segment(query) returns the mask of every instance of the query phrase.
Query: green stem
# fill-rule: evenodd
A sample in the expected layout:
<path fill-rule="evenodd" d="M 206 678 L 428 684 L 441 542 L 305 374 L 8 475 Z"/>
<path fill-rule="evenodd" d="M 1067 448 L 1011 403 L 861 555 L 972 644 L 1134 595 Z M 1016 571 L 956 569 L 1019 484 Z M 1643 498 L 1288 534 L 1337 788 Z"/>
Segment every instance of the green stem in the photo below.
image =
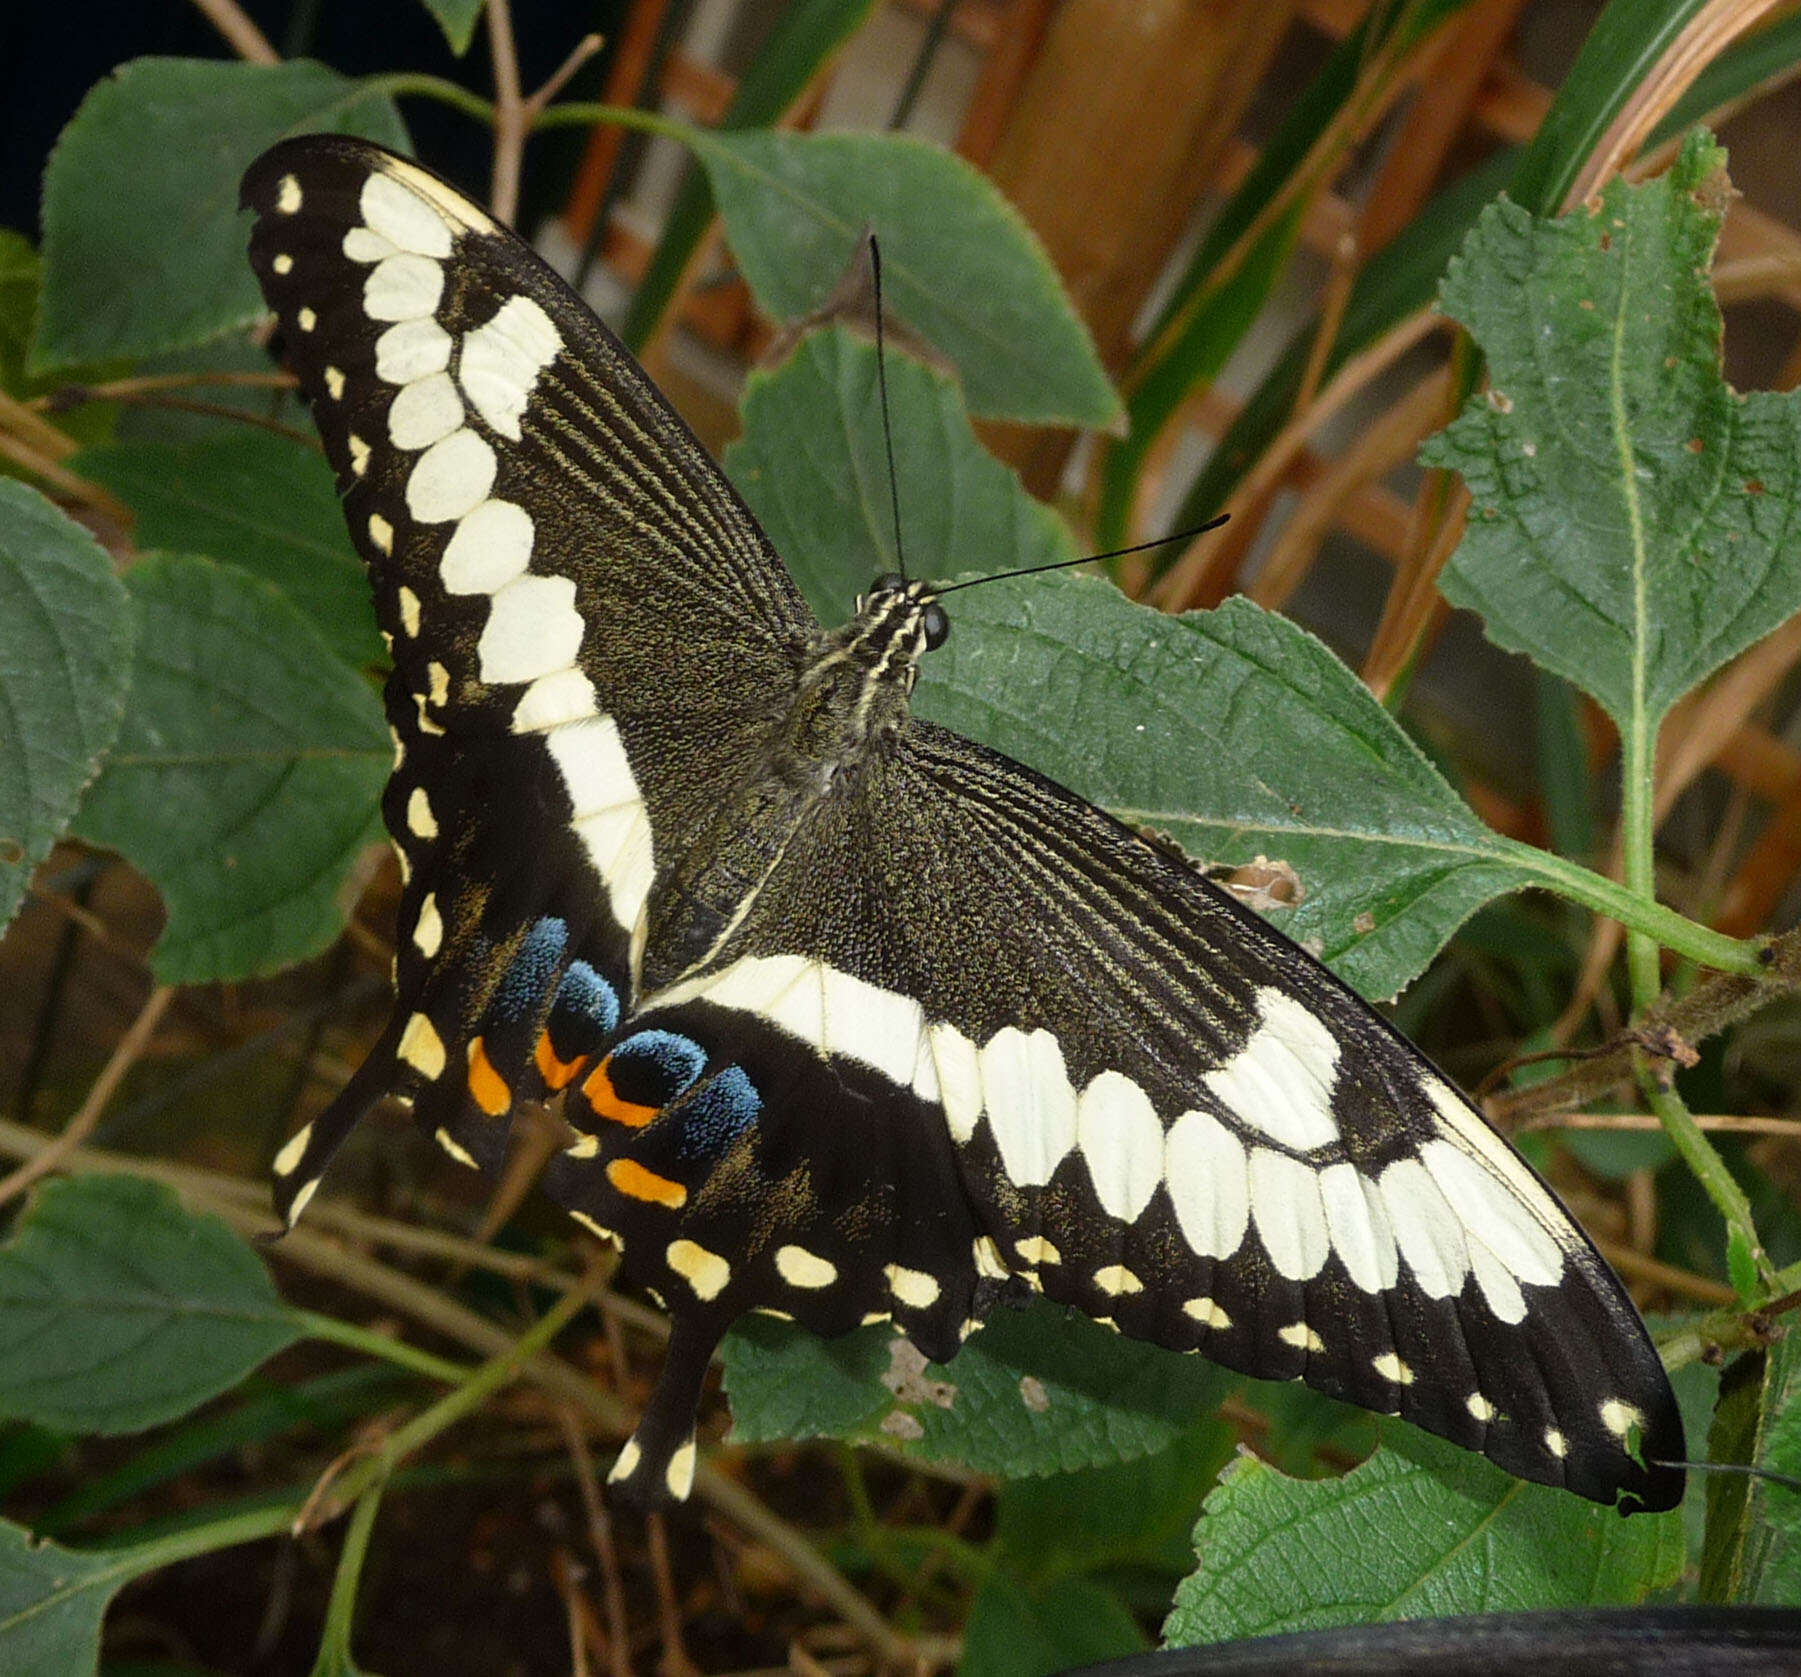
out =
<path fill-rule="evenodd" d="M 1658 947 L 1668 948 L 1713 970 L 1754 976 L 1764 970 L 1760 940 L 1738 940 L 1688 919 L 1649 896 L 1642 896 L 1622 884 L 1565 858 L 1530 845 L 1496 835 L 1492 842 L 1516 867 L 1538 876 L 1543 887 L 1624 924 L 1629 934 L 1642 933 L 1651 943 L 1653 959 Z"/>
<path fill-rule="evenodd" d="M 327 1677 L 354 1670 L 350 1648 L 358 1586 L 386 1480 L 377 1480 L 359 1497 L 344 1536 L 312 1677 Z"/>
<path fill-rule="evenodd" d="M 1655 903 L 1655 821 L 1653 809 L 1655 730 L 1635 717 L 1633 726 L 1622 731 L 1622 872 L 1624 889 L 1643 903 Z M 1634 1010 L 1640 1014 L 1655 1003 L 1661 989 L 1659 940 L 1643 927 L 1628 922 L 1628 966 Z"/>
<path fill-rule="evenodd" d="M 395 72 L 367 77 L 356 83 L 359 96 L 371 92 L 387 94 L 392 97 L 415 96 L 435 99 L 488 126 L 492 126 L 496 113 L 492 102 L 448 79 L 422 73 Z"/>
<path fill-rule="evenodd" d="M 1733 1351 L 1743 1346 L 1767 1344 L 1767 1337 L 1756 1328 L 1745 1308 L 1733 1304 L 1657 1336 L 1658 1350 L 1667 1370 L 1673 1371 L 1700 1360 L 1712 1351 Z M 1767 1292 L 1770 1299 L 1781 1298 L 1801 1289 L 1801 1262 L 1774 1272 L 1768 1279 Z"/>
<path fill-rule="evenodd" d="M 563 126 L 592 126 L 603 123 L 610 123 L 673 140 L 697 150 L 707 136 L 704 130 L 656 112 L 598 102 L 571 101 L 549 106 L 534 116 L 531 125 L 533 130 Z"/>
<path fill-rule="evenodd" d="M 389 1335 L 380 1333 L 319 1313 L 296 1310 L 291 1315 L 303 1333 L 312 1338 L 328 1341 L 385 1361 L 444 1384 L 455 1386 L 470 1378 L 473 1372 L 469 1367 L 443 1359 Z"/>
<path fill-rule="evenodd" d="M 1730 1240 L 1736 1236 L 1754 1263 L 1764 1298 L 1781 1296 L 1780 1278 L 1760 1240 L 1748 1199 L 1720 1155 L 1700 1129 L 1681 1097 L 1661 1080 L 1642 1055 L 1635 1055 L 1635 1066 L 1642 1094 L 1662 1123 L 1667 1134 L 1726 1223 Z"/>
<path fill-rule="evenodd" d="M 488 1396 L 514 1379 L 524 1364 L 548 1345 L 588 1301 L 582 1292 L 573 1291 L 566 1293 L 537 1323 L 503 1352 L 464 1377 L 460 1385 L 390 1436 L 382 1446 L 380 1461 L 366 1464 L 382 1477 L 393 1466 L 482 1403 Z M 345 1495 L 358 1495 L 378 1474 L 354 1468 L 342 1484 Z"/>

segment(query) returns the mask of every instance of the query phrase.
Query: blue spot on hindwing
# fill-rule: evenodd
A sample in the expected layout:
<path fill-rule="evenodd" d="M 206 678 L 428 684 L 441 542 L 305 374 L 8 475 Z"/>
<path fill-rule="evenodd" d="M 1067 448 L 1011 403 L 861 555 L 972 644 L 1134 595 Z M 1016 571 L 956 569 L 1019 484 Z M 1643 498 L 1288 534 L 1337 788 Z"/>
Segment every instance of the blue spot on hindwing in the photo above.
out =
<path fill-rule="evenodd" d="M 724 1068 L 685 1104 L 678 1115 L 680 1126 L 678 1146 L 681 1153 L 688 1157 L 722 1155 L 743 1131 L 754 1124 L 763 1107 L 760 1095 L 742 1068 L 734 1065 Z"/>
<path fill-rule="evenodd" d="M 525 934 L 495 991 L 490 1010 L 500 1019 L 515 1020 L 535 1013 L 555 977 L 568 937 L 567 923 L 561 918 L 545 916 L 537 920 Z"/>
<path fill-rule="evenodd" d="M 629 1103 L 661 1109 L 693 1085 L 705 1069 L 707 1052 L 691 1038 L 657 1028 L 640 1031 L 614 1046 L 607 1059 L 608 1076 L 617 1095 Z"/>
<path fill-rule="evenodd" d="M 620 1014 L 620 1007 L 616 991 L 588 961 L 578 959 L 571 963 L 563 978 L 556 997 L 556 1009 L 598 1029 L 602 1035 L 609 1035 L 616 1029 Z"/>

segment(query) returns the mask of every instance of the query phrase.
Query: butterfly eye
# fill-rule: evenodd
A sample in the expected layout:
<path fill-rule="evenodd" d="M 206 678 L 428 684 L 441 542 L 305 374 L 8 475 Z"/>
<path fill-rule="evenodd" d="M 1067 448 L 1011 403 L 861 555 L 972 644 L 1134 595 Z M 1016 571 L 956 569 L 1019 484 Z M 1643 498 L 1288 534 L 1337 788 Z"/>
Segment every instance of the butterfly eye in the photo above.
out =
<path fill-rule="evenodd" d="M 871 595 L 876 595 L 899 592 L 906 586 L 906 578 L 897 572 L 887 572 L 878 577 L 870 589 Z"/>
<path fill-rule="evenodd" d="M 948 636 L 950 625 L 948 616 L 942 606 L 934 602 L 926 606 L 922 614 L 922 626 L 926 650 L 935 650 L 943 645 Z"/>

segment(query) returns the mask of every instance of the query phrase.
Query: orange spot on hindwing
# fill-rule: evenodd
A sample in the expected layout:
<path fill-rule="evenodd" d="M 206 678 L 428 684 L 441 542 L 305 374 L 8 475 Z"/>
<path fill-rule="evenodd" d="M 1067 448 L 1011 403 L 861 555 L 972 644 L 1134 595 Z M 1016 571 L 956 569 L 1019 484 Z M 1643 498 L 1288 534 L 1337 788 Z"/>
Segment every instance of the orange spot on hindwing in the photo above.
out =
<path fill-rule="evenodd" d="M 607 1178 L 618 1191 L 634 1199 L 664 1206 L 670 1209 L 679 1209 L 685 1202 L 688 1192 L 683 1185 L 653 1172 L 628 1157 L 610 1161 L 606 1168 Z"/>
<path fill-rule="evenodd" d="M 614 1088 L 610 1073 L 612 1059 L 611 1055 L 592 1071 L 582 1085 L 582 1094 L 597 1115 L 635 1128 L 644 1126 L 656 1116 L 659 1108 L 622 1099 Z"/>
<path fill-rule="evenodd" d="M 469 1076 L 468 1083 L 471 1095 L 483 1112 L 492 1117 L 497 1117 L 508 1111 L 513 1103 L 511 1091 L 490 1062 L 486 1054 L 482 1036 L 471 1038 L 468 1047 Z"/>
<path fill-rule="evenodd" d="M 535 1064 L 548 1090 L 555 1092 L 563 1089 L 579 1074 L 586 1057 L 582 1055 L 566 1062 L 557 1056 L 549 1031 L 545 1031 L 539 1037 L 535 1052 Z"/>

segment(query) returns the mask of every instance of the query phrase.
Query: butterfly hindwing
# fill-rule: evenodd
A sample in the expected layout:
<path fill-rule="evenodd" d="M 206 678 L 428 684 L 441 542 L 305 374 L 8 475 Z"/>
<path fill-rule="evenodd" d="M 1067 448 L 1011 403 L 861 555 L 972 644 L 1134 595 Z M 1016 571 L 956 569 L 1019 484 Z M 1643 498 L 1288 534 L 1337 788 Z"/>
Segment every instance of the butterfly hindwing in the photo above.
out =
<path fill-rule="evenodd" d="M 1551 1194 L 1414 1048 L 1321 966 L 1192 869 L 1071 794 L 961 737 L 916 721 L 854 791 L 820 807 L 709 972 L 680 991 L 757 1010 L 840 1062 L 872 1064 L 944 1115 L 980 1234 L 958 1268 L 1019 1281 L 1131 1334 L 1266 1378 L 1295 1378 L 1379 1412 L 1400 1414 L 1521 1474 L 1607 1500 L 1623 1485 L 1658 1507 L 1679 1492 L 1681 1474 L 1639 1467 L 1630 1447 L 1664 1460 L 1681 1455 L 1681 1429 L 1661 1366 L 1619 1284 Z M 843 1000 L 821 1018 L 796 1010 L 779 984 L 804 968 L 807 984 Z M 852 884 L 823 894 L 817 880 L 850 875 Z"/>
<path fill-rule="evenodd" d="M 711 1351 L 733 1318 L 764 1309 L 828 1335 L 887 1318 L 942 1361 L 998 1300 L 1040 1291 L 1135 1336 L 1403 1415 L 1530 1478 L 1665 1508 L 1681 1493 L 1681 1473 L 1633 1460 L 1680 1456 L 1681 1426 L 1657 1357 L 1618 1283 L 1553 1197 L 1424 1058 L 1320 965 L 1170 854 L 1016 763 L 908 716 L 905 701 L 937 607 L 924 584 L 875 588 L 850 626 L 824 635 L 729 483 L 617 342 L 529 249 L 428 171 L 360 141 L 317 136 L 276 146 L 245 177 L 254 264 L 321 432 L 394 657 L 386 700 L 397 760 L 382 808 L 404 872 L 393 1020 L 340 1097 L 278 1157 L 278 1204 L 291 1222 L 349 1127 L 384 1094 L 399 1095 L 452 1155 L 477 1167 L 498 1162 L 519 1100 L 556 1097 L 572 1132 L 544 1184 L 668 1304 L 673 1336 L 664 1375 L 614 1475 L 647 1498 L 684 1495 L 694 1473 L 694 1413 Z"/>

